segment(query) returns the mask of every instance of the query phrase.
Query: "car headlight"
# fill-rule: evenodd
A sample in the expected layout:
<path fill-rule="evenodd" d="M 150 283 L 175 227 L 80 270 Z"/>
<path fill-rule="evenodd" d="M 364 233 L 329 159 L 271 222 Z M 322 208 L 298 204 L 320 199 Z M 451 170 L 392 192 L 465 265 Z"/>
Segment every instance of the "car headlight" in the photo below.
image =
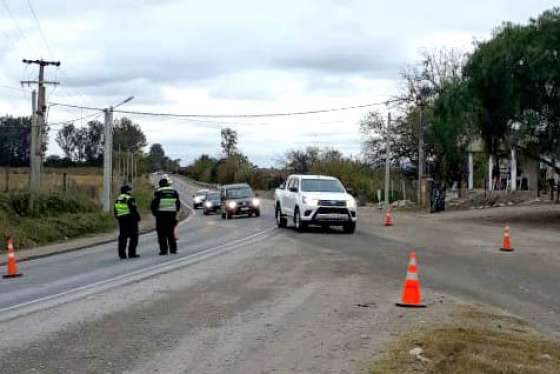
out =
<path fill-rule="evenodd" d="M 253 206 L 257 207 L 258 205 L 259 207 L 260 201 L 260 200 L 256 198 L 255 197 L 252 201 Z"/>
<path fill-rule="evenodd" d="M 346 206 L 349 208 L 356 208 L 356 203 L 355 199 L 351 199 L 346 202 Z"/>
<path fill-rule="evenodd" d="M 317 199 L 313 199 L 303 196 L 303 198 L 302 199 L 304 204 L 310 206 L 316 206 L 318 205 L 318 201 Z"/>
<path fill-rule="evenodd" d="M 231 201 L 228 203 L 228 207 L 231 209 L 234 209 L 236 206 L 237 205 L 235 201 Z"/>
<path fill-rule="evenodd" d="M 208 208 L 212 207 L 212 203 L 208 201 L 205 203 L 206 208 L 207 207 Z"/>
<path fill-rule="evenodd" d="M 195 197 L 194 199 L 195 203 L 200 203 L 201 202 L 201 198 L 199 197 Z"/>

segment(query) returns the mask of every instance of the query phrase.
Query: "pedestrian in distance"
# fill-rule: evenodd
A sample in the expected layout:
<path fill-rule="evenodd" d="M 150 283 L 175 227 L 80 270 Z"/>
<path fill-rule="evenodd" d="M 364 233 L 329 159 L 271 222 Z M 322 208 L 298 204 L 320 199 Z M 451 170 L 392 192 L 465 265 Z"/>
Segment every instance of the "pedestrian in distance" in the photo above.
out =
<path fill-rule="evenodd" d="M 160 255 L 167 255 L 169 252 L 173 254 L 177 253 L 177 241 L 175 235 L 175 227 L 177 224 L 177 213 L 179 212 L 181 205 L 179 196 L 176 190 L 170 186 L 169 182 L 166 178 L 162 178 L 159 182 L 159 188 L 155 191 L 151 206 L 151 210 L 156 220 L 156 229 L 159 243 Z"/>
<path fill-rule="evenodd" d="M 128 245 L 128 258 L 135 258 L 140 257 L 136 251 L 138 243 L 139 230 L 138 229 L 138 224 L 141 218 L 137 208 L 136 201 L 131 195 L 132 188 L 128 185 L 121 186 L 121 193 L 118 197 L 114 205 L 114 214 L 119 223 L 118 255 L 122 259 L 127 259 L 127 243 Z"/>

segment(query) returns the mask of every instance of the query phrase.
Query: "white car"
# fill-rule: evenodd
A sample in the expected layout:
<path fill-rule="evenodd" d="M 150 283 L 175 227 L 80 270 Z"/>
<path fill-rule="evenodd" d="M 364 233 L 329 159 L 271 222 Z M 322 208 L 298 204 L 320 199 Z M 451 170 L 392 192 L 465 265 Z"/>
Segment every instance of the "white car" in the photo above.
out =
<path fill-rule="evenodd" d="M 275 191 L 275 214 L 278 227 L 283 228 L 287 226 L 288 221 L 292 221 L 299 232 L 305 231 L 308 225 L 318 225 L 326 227 L 333 226 L 342 226 L 345 232 L 351 233 L 355 231 L 357 220 L 357 205 L 355 199 L 348 193 L 343 185 L 337 178 L 317 175 L 290 175 L 286 182 Z"/>

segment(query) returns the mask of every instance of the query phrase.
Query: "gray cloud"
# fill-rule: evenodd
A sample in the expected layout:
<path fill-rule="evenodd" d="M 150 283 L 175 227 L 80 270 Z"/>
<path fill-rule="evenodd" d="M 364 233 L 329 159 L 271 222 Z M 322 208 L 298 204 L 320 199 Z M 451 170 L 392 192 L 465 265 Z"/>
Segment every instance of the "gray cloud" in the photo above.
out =
<path fill-rule="evenodd" d="M 0 84 L 17 86 L 19 80 L 36 78 L 36 68 L 24 68 L 20 59 L 44 57 L 61 60 L 63 65 L 59 75 L 55 69 L 47 69 L 47 78 L 59 80 L 64 84 L 54 92 L 53 99 L 90 105 L 110 105 L 132 94 L 137 98 L 128 108 L 158 111 L 220 111 L 261 112 L 269 109 L 289 111 L 302 105 L 302 98 L 309 98 L 310 106 L 338 106 L 339 102 L 359 104 L 373 97 L 387 97 L 397 85 L 395 81 L 402 66 L 415 60 L 419 49 L 437 43 L 490 35 L 492 28 L 507 20 L 522 22 L 557 4 L 557 0 L 495 0 L 471 0 L 415 2 L 400 0 L 390 2 L 361 0 L 288 0 L 277 2 L 252 0 L 226 1 L 138 0 L 100 1 L 66 0 L 32 1 L 50 48 L 46 47 L 25 1 L 8 0 L 8 4 L 24 37 L 4 10 L 0 12 Z M 204 151 L 214 152 L 219 141 L 218 127 L 230 125 L 243 131 L 242 149 L 256 159 L 270 162 L 273 153 L 300 143 L 334 145 L 350 152 L 359 148 L 355 128 L 349 136 L 347 128 L 322 124 L 326 119 L 307 118 L 294 120 L 299 126 L 288 127 L 292 122 L 273 122 L 266 126 L 256 126 L 246 133 L 247 126 L 238 124 L 193 122 L 188 125 L 214 134 L 212 140 L 200 138 L 191 139 L 185 129 L 185 122 L 171 122 L 163 129 L 157 126 L 159 119 L 138 117 L 150 140 L 162 141 L 175 154 L 193 154 Z M 16 111 L 29 106 L 16 94 L 3 89 L 0 94 L 2 108 Z M 211 104 L 200 108 L 190 103 L 196 94 Z M 342 120 L 356 119 L 355 113 L 347 113 Z M 268 149 L 264 149 L 261 138 L 269 141 Z M 60 114 L 67 118 L 75 116 L 68 111 Z M 273 106 L 277 102 L 288 103 L 284 106 Z M 54 110 L 53 119 L 60 113 Z"/>

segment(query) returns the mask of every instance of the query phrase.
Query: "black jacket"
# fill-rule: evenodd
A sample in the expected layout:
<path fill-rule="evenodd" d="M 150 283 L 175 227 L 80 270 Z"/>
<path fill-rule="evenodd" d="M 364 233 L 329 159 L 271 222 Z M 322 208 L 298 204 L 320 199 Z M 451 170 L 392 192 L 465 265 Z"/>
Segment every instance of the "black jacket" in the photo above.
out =
<path fill-rule="evenodd" d="M 139 222 L 141 219 L 141 217 L 138 211 L 137 205 L 135 200 L 134 197 L 130 196 L 128 200 L 127 199 L 127 204 L 130 212 L 131 213 L 127 215 L 122 217 L 118 217 L 117 214 L 116 208 L 114 207 L 113 211 L 115 218 L 120 219 L 118 220 L 123 220 Z"/>
<path fill-rule="evenodd" d="M 179 210 L 180 212 L 181 204 L 179 195 L 176 190 L 169 188 L 159 188 L 154 192 L 154 197 L 151 203 L 151 210 L 153 215 L 156 216 L 159 214 L 164 213 L 168 214 L 173 213 L 177 213 Z M 160 212 L 159 210 L 160 200 L 163 198 L 175 198 L 175 212 Z"/>

